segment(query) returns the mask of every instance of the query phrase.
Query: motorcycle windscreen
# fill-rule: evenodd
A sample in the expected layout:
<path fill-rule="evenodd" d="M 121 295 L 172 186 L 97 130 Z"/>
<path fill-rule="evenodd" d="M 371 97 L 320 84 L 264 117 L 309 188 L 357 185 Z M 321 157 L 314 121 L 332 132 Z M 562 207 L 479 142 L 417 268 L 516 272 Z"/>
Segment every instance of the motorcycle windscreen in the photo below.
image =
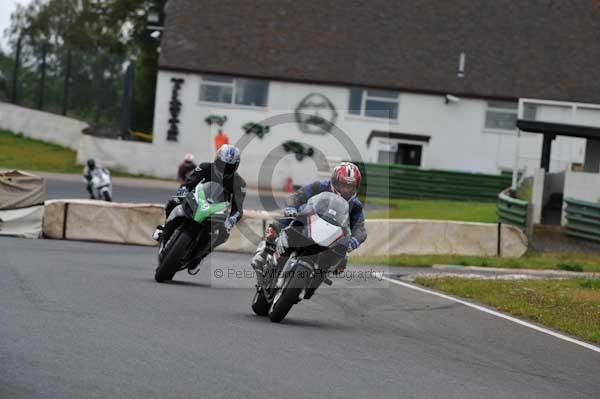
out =
<path fill-rule="evenodd" d="M 344 238 L 344 231 L 342 227 L 330 223 L 316 215 L 311 215 L 308 219 L 308 234 L 313 241 L 323 247 L 327 247 Z"/>
<path fill-rule="evenodd" d="M 316 214 L 321 218 L 332 224 L 343 227 L 347 227 L 349 224 L 349 207 L 347 202 L 339 195 L 329 192 L 324 192 L 312 197 L 308 200 L 304 209 L 301 213 L 308 215 Z"/>
<path fill-rule="evenodd" d="M 212 182 L 207 182 L 202 185 L 202 190 L 203 188 L 205 198 L 209 203 L 213 203 L 226 202 L 224 187 L 220 184 L 216 182 L 210 181 Z"/>

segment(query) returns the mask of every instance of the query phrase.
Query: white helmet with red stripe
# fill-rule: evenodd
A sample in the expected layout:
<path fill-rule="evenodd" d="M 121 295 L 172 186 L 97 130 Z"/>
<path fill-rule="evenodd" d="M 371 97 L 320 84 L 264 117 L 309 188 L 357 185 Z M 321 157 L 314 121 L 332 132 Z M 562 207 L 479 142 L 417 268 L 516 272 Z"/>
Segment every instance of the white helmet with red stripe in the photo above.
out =
<path fill-rule="evenodd" d="M 335 167 L 331 176 L 331 188 L 333 192 L 341 196 L 348 201 L 350 201 L 356 197 L 361 180 L 361 173 L 358 167 L 352 163 L 348 162 L 342 162 L 341 164 Z"/>

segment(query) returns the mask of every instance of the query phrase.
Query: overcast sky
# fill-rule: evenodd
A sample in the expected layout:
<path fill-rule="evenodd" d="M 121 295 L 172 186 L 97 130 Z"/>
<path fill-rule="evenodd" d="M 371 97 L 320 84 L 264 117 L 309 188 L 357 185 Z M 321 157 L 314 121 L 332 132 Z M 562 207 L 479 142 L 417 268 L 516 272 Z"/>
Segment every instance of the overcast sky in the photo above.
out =
<path fill-rule="evenodd" d="M 7 40 L 4 34 L 4 30 L 9 27 L 10 21 L 10 16 L 16 8 L 16 4 L 18 3 L 23 5 L 27 5 L 32 0 L 0 0 L 0 46 L 6 53 L 8 50 Z"/>

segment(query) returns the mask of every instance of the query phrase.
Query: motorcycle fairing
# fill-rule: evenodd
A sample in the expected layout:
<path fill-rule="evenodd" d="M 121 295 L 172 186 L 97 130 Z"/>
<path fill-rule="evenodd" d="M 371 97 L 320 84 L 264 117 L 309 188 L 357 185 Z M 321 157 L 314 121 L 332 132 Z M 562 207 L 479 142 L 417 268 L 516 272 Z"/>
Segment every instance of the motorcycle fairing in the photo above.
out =
<path fill-rule="evenodd" d="M 314 214 L 309 217 L 307 226 L 308 230 L 308 234 L 314 242 L 324 247 L 329 247 L 337 241 L 344 237 L 344 230 L 339 226 L 332 224 L 321 218 L 317 215 Z"/>
<path fill-rule="evenodd" d="M 228 207 L 228 202 L 221 202 L 212 204 L 208 202 L 205 195 L 204 190 L 201 184 L 197 185 L 194 193 L 197 203 L 196 210 L 193 217 L 196 222 L 200 223 L 207 218 L 213 214 L 225 211 Z"/>

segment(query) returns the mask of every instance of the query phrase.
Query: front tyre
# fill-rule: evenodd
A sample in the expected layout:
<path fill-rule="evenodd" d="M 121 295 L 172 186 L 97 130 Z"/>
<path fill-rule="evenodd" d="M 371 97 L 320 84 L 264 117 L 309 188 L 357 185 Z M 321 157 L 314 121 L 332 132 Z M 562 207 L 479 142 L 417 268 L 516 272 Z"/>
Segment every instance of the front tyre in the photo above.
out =
<path fill-rule="evenodd" d="M 103 192 L 103 196 L 104 200 L 108 202 L 112 202 L 112 198 L 110 192 L 108 190 Z"/>
<path fill-rule="evenodd" d="M 179 269 L 183 257 L 187 251 L 192 241 L 191 235 L 185 230 L 180 227 L 173 234 L 165 246 L 166 253 L 159 262 L 159 265 L 155 273 L 155 280 L 158 282 L 170 281 Z"/>
<path fill-rule="evenodd" d="M 277 294 L 274 299 L 272 307 L 268 314 L 271 321 L 274 322 L 281 322 L 286 316 L 291 309 L 293 305 L 299 301 L 299 296 L 303 288 L 306 287 L 307 279 L 307 270 L 303 268 L 297 268 L 292 275 Z"/>
<path fill-rule="evenodd" d="M 252 301 L 252 309 L 257 315 L 262 316 L 267 316 L 269 313 L 269 308 L 270 306 L 262 290 L 257 289 Z"/>

